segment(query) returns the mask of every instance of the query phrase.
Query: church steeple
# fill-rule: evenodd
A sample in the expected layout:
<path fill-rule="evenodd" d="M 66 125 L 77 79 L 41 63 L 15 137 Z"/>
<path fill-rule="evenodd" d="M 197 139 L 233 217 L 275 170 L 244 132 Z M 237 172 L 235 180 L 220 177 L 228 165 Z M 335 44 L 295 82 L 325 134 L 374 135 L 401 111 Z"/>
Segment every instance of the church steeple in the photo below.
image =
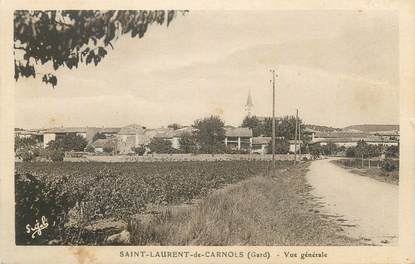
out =
<path fill-rule="evenodd" d="M 245 111 L 246 111 L 248 116 L 251 116 L 252 112 L 252 108 L 254 107 L 252 100 L 251 92 L 250 89 L 249 89 L 247 101 L 245 107 Z"/>

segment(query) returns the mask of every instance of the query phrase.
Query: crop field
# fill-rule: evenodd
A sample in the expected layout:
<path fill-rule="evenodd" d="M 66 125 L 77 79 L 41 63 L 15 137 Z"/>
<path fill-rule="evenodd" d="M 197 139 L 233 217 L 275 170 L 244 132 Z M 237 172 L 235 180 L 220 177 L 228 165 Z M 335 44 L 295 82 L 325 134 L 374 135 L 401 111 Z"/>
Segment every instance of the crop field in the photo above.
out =
<path fill-rule="evenodd" d="M 214 162 L 159 162 L 133 163 L 65 162 L 49 163 L 45 162 L 29 163 L 16 163 L 15 173 L 16 189 L 16 218 L 22 219 L 21 226 L 28 224 L 22 221 L 36 221 L 33 217 L 26 218 L 25 213 L 40 217 L 44 215 L 54 220 L 56 224 L 56 230 L 50 234 L 49 239 L 59 237 L 59 243 L 66 244 L 71 242 L 81 243 L 79 234 L 77 239 L 73 235 L 65 235 L 68 231 L 68 222 L 78 219 L 77 227 L 81 221 L 86 225 L 101 219 L 128 220 L 130 216 L 145 212 L 149 206 L 179 204 L 184 203 L 196 198 L 202 198 L 212 191 L 228 184 L 232 184 L 256 175 L 267 173 L 270 163 L 266 161 L 218 161 Z M 34 241 L 25 239 L 26 235 L 16 232 L 17 242 L 29 244 Z M 277 161 L 278 168 L 287 167 L 290 163 L 286 161 Z M 44 243 L 49 241 L 40 240 L 35 243 Z M 75 213 L 76 217 L 70 217 L 70 213 Z M 15 228 L 20 228 L 18 222 Z"/>

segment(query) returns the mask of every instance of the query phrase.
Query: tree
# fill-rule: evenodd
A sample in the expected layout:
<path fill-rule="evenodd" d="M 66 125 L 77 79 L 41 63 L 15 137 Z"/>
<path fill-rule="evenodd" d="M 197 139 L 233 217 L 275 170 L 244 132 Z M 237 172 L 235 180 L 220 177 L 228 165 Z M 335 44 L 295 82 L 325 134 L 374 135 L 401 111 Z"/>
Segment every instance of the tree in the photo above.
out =
<path fill-rule="evenodd" d="M 283 118 L 279 119 L 277 124 L 276 125 L 276 130 L 277 136 L 282 137 L 286 139 L 294 139 L 295 137 L 296 116 L 284 116 Z M 299 118 L 298 123 L 299 125 L 301 130 L 305 130 L 304 129 L 301 118 L 300 120 Z"/>
<path fill-rule="evenodd" d="M 259 136 L 264 133 L 260 122 L 256 116 L 246 116 L 243 121 L 241 127 L 247 127 L 252 129 L 254 138 L 255 137 Z"/>
<path fill-rule="evenodd" d="M 56 139 L 49 142 L 47 147 L 50 149 L 58 149 L 62 151 L 83 151 L 87 145 L 87 142 L 85 138 L 79 135 L 73 134 L 67 134 L 62 137 Z"/>
<path fill-rule="evenodd" d="M 211 116 L 205 118 L 196 120 L 193 126 L 198 129 L 195 134 L 197 141 L 200 146 L 200 151 L 207 153 L 222 153 L 226 150 L 223 142 L 225 138 L 225 134 L 224 123 L 219 116 Z"/>
<path fill-rule="evenodd" d="M 92 142 L 94 142 L 98 139 L 104 139 L 108 138 L 104 135 L 106 134 L 100 133 L 99 132 L 97 133 L 93 136 Z"/>
<path fill-rule="evenodd" d="M 190 133 L 184 133 L 180 136 L 179 140 L 180 148 L 184 153 L 193 153 L 197 150 L 197 146 L 196 139 L 194 135 Z"/>
<path fill-rule="evenodd" d="M 276 139 L 275 142 L 275 154 L 287 154 L 289 151 L 290 145 L 287 139 Z M 272 154 L 272 143 L 271 141 L 268 145 L 267 150 L 268 150 L 268 154 Z"/>
<path fill-rule="evenodd" d="M 16 81 L 21 77 L 37 77 L 38 63 L 45 64 L 50 62 L 55 71 L 63 67 L 71 69 L 76 68 L 81 64 L 87 65 L 93 62 L 95 66 L 107 55 L 108 46 L 113 47 L 113 42 L 124 34 L 131 34 L 131 37 L 143 37 L 149 26 L 155 23 L 161 25 L 166 21 L 167 27 L 179 11 L 183 14 L 188 11 L 140 10 L 112 10 L 108 11 L 92 10 L 64 10 L 60 11 L 52 10 L 43 11 L 35 10 L 15 10 L 14 15 L 14 31 L 15 77 Z M 50 83 L 53 87 L 57 85 L 57 77 L 51 73 L 44 73 L 41 81 Z"/>
<path fill-rule="evenodd" d="M 143 156 L 145 154 L 146 150 L 147 149 L 143 146 L 139 146 L 137 147 L 133 147 L 132 149 L 136 155 L 137 154 L 139 156 Z"/>
<path fill-rule="evenodd" d="M 286 139 L 295 139 L 295 132 L 296 116 L 284 116 L 284 117 L 276 119 L 275 125 L 276 129 L 276 137 L 282 137 Z M 262 123 L 255 117 L 246 117 L 243 122 L 242 126 L 249 127 L 253 129 L 254 136 L 263 135 L 268 137 L 272 136 L 272 118 L 266 118 Z M 301 119 L 299 119 L 299 123 L 301 131 L 306 127 L 304 126 Z M 305 139 L 305 135 L 302 135 L 302 139 Z"/>
<path fill-rule="evenodd" d="M 39 156 L 40 147 L 38 146 L 37 142 L 33 137 L 23 138 L 16 136 L 15 139 L 15 143 L 14 148 L 16 157 L 20 158 L 21 160 L 26 162 L 28 161 L 32 161 L 35 157 Z"/>
<path fill-rule="evenodd" d="M 114 147 L 109 145 L 107 145 L 103 147 L 103 151 L 106 153 L 112 153 L 114 151 Z"/>
<path fill-rule="evenodd" d="M 88 152 L 92 153 L 96 150 L 95 149 L 92 145 L 88 145 L 85 149 L 86 152 Z"/>
<path fill-rule="evenodd" d="M 377 145 L 373 145 L 367 144 L 364 140 L 360 140 L 355 147 L 351 147 L 346 150 L 346 156 L 350 157 L 363 158 L 361 157 L 366 158 L 377 157 L 381 155 L 382 151 L 382 146 Z"/>
<path fill-rule="evenodd" d="M 386 158 L 399 158 L 399 146 L 390 146 L 386 148 L 385 153 Z"/>
<path fill-rule="evenodd" d="M 327 143 L 326 145 L 322 146 L 322 150 L 325 155 L 335 155 L 337 153 L 338 149 L 337 145 L 335 143 L 331 142 Z"/>
<path fill-rule="evenodd" d="M 154 153 L 160 153 L 158 154 L 167 153 L 171 153 L 175 152 L 175 149 L 173 149 L 172 144 L 172 142 L 168 140 L 160 138 L 153 138 L 149 144 L 148 147 L 149 147 L 151 152 Z"/>
<path fill-rule="evenodd" d="M 322 153 L 323 155 L 323 149 L 321 145 L 319 144 L 321 143 L 315 143 L 317 144 L 313 144 L 309 145 L 309 149 L 310 153 L 313 157 L 314 159 L 319 158 Z"/>

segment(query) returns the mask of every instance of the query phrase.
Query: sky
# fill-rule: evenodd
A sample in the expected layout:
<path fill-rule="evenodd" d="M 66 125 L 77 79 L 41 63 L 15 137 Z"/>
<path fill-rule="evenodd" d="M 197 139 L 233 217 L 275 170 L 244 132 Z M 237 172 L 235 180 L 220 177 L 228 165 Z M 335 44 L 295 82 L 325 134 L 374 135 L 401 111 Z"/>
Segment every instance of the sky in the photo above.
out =
<path fill-rule="evenodd" d="M 295 108 L 305 123 L 341 127 L 356 124 L 399 124 L 399 41 L 398 16 L 390 11 L 289 11 L 265 11 L 192 11 L 184 16 L 178 16 L 168 27 L 156 25 L 150 27 L 145 36 L 141 39 L 124 36 L 114 43 L 114 47 L 98 66 L 89 65 L 73 70 L 57 70 L 58 86 L 54 88 L 41 82 L 40 78 L 20 79 L 15 85 L 15 127 L 30 128 L 43 128 L 61 126 L 124 126 L 135 123 L 148 127 L 166 126 L 171 123 L 190 125 L 194 120 L 211 115 L 218 115 L 229 125 L 239 125 L 246 114 L 244 107 L 250 89 L 254 105 L 253 114 L 260 116 L 272 116 L 272 103 L 271 68 L 276 68 L 278 75 L 276 82 L 276 116 L 295 114 Z"/>

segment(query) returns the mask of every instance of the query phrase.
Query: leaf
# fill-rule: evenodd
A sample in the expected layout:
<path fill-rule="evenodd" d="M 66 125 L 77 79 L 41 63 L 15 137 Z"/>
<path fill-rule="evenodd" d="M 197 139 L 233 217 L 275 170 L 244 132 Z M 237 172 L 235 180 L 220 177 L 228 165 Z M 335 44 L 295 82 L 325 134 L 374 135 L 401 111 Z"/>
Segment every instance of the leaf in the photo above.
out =
<path fill-rule="evenodd" d="M 99 47 L 98 50 L 98 55 L 103 58 L 107 53 L 107 52 L 103 47 Z"/>
<path fill-rule="evenodd" d="M 170 10 L 169 12 L 168 10 L 167 21 L 167 25 L 168 27 L 170 23 L 175 16 L 176 12 L 172 10 Z"/>
<path fill-rule="evenodd" d="M 87 56 L 86 61 L 86 65 L 87 65 L 92 62 L 92 58 L 93 59 L 95 55 L 93 50 L 91 50 Z"/>

